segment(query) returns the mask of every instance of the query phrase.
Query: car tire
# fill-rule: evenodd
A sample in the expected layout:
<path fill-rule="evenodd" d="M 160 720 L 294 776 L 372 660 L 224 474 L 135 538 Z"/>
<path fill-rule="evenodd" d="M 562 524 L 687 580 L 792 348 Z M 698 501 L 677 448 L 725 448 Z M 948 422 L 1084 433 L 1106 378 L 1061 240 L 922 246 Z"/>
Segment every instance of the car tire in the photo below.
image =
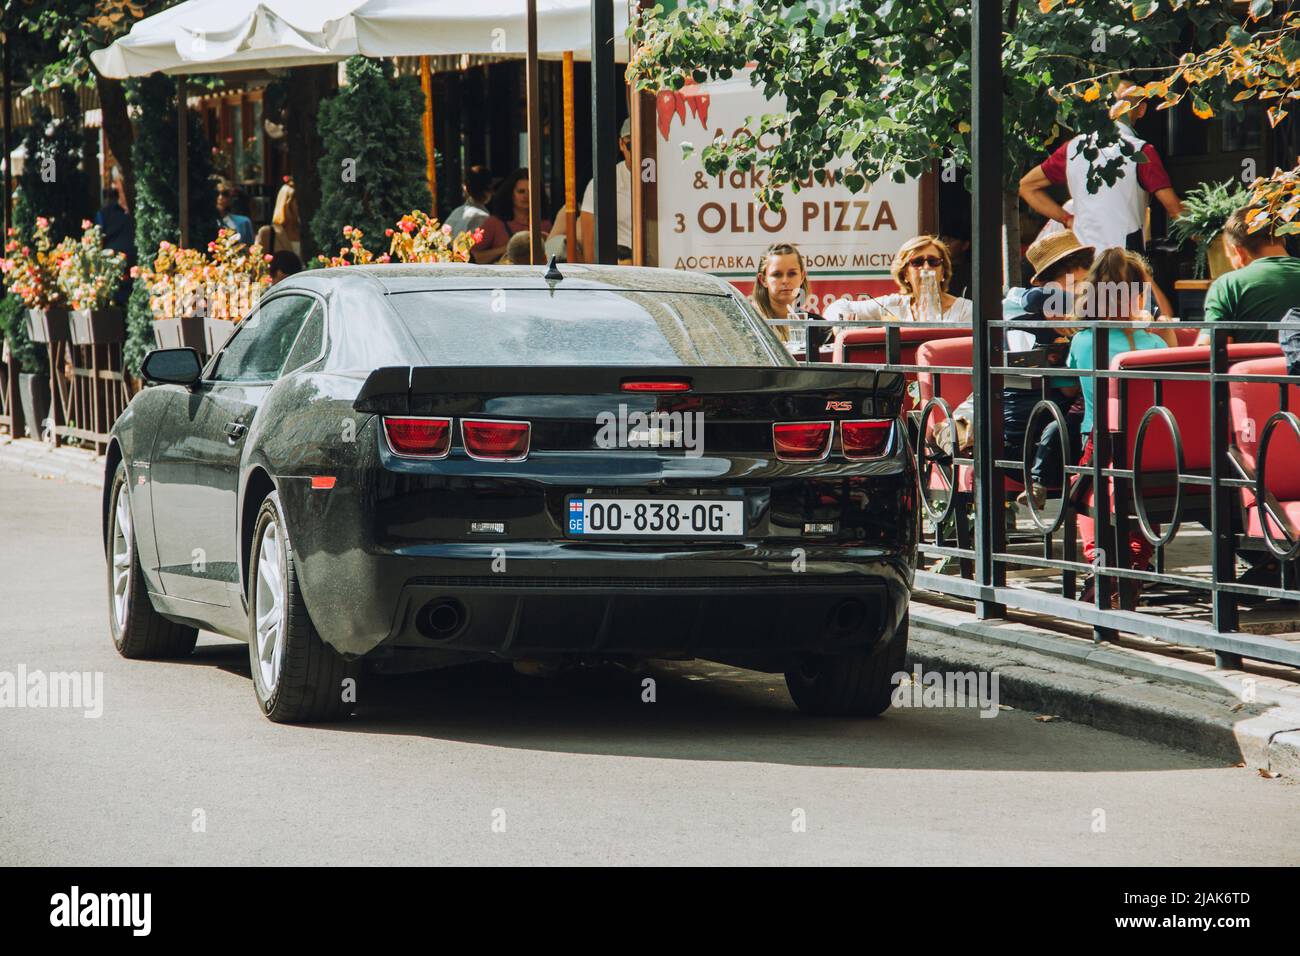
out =
<path fill-rule="evenodd" d="M 108 532 L 106 546 L 107 578 L 110 630 L 115 647 L 122 656 L 129 659 L 172 659 L 186 657 L 192 653 L 197 639 L 197 628 L 167 620 L 156 611 L 149 596 L 136 547 L 135 526 L 130 502 L 128 476 L 124 462 L 119 462 L 113 476 L 110 492 L 106 525 Z"/>
<path fill-rule="evenodd" d="M 889 708 L 893 690 L 892 676 L 904 669 L 908 639 L 909 617 L 906 613 L 890 641 L 863 650 L 836 655 L 808 655 L 785 672 L 788 691 L 801 713 L 819 716 L 877 716 Z"/>
<path fill-rule="evenodd" d="M 262 503 L 254 526 L 248 563 L 249 653 L 255 696 L 265 716 L 278 723 L 326 722 L 344 718 L 352 711 L 352 702 L 345 699 L 345 681 L 356 677 L 357 668 L 322 641 L 311 620 L 298 584 L 296 561 L 278 494 L 272 491 Z"/>

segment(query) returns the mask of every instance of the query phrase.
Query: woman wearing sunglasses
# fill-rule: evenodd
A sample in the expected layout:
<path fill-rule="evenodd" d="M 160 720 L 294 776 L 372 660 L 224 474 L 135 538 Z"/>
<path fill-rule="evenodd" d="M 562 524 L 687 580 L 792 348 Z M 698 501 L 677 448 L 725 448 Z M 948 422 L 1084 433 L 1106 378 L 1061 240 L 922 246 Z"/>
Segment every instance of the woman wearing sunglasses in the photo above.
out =
<path fill-rule="evenodd" d="M 864 320 L 876 322 L 893 320 L 916 321 L 920 319 L 919 296 L 923 289 L 923 271 L 932 270 L 936 275 L 940 308 L 940 321 L 970 325 L 972 318 L 972 303 L 970 299 L 951 295 L 947 289 L 953 270 L 951 256 L 946 246 L 935 236 L 922 235 L 906 241 L 896 255 L 890 271 L 900 292 L 893 294 L 856 300 L 841 299 L 826 309 L 827 320 Z"/>

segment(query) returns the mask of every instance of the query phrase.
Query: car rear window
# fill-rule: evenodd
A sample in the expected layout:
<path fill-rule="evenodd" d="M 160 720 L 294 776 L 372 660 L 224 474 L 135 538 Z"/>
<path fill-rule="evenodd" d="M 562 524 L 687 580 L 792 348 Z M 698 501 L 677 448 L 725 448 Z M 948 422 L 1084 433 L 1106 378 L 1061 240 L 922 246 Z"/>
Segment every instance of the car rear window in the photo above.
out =
<path fill-rule="evenodd" d="M 569 365 L 760 366 L 794 364 L 771 333 L 729 297 L 675 293 L 583 290 L 485 289 L 481 290 L 442 290 L 389 294 L 390 301 L 430 364 L 479 365 Z"/>

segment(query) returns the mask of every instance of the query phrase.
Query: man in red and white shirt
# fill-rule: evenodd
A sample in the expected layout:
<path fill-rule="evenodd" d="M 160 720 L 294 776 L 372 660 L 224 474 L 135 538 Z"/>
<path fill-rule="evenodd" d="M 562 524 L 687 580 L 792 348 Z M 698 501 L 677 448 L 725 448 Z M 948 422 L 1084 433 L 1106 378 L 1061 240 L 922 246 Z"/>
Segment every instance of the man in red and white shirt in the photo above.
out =
<path fill-rule="evenodd" d="M 1127 121 L 1140 119 L 1146 112 L 1145 101 L 1134 106 L 1117 124 L 1120 137 L 1139 149 L 1146 161 L 1141 163 L 1130 157 L 1124 160 L 1119 178 L 1111 185 L 1099 184 L 1094 192 L 1087 184 L 1088 173 L 1093 164 L 1102 165 L 1120 155 L 1122 147 L 1116 144 L 1103 148 L 1095 159 L 1089 160 L 1082 153 L 1095 134 L 1076 135 L 1056 149 L 1048 159 L 1025 175 L 1020 182 L 1020 196 L 1035 211 L 1073 231 L 1082 244 L 1094 247 L 1098 253 L 1113 247 L 1143 250 L 1142 234 L 1148 193 L 1154 194 L 1172 219 L 1182 214 L 1182 205 L 1161 159 L 1154 147 L 1137 136 Z M 1066 210 L 1052 198 L 1048 188 L 1061 184 L 1067 184 L 1072 201 L 1073 213 Z M 1126 91 L 1136 86 L 1131 80 L 1120 80 L 1115 91 L 1116 99 L 1123 99 Z"/>

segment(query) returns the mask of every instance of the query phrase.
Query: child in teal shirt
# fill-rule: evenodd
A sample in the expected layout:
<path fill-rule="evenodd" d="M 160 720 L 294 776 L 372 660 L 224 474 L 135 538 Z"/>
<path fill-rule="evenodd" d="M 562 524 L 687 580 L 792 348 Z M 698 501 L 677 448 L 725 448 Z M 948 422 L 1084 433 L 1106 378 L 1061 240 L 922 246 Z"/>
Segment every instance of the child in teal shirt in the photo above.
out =
<path fill-rule="evenodd" d="M 1143 318 L 1139 311 L 1150 283 L 1150 272 L 1141 256 L 1123 249 L 1113 248 L 1104 251 L 1090 269 L 1083 294 L 1076 302 L 1076 313 L 1079 317 L 1104 321 L 1124 321 Z M 1108 336 L 1108 358 L 1123 352 L 1167 347 L 1176 344 L 1173 331 L 1157 333 L 1136 329 L 1080 330 L 1072 339 L 1066 367 L 1091 371 L 1094 366 L 1094 331 L 1105 331 Z M 1086 442 L 1079 465 L 1089 465 L 1092 461 L 1094 417 L 1097 389 L 1096 380 L 1082 380 L 1081 384 L 1085 403 L 1085 413 L 1081 428 Z M 1135 531 L 1129 534 L 1128 560 L 1131 568 L 1146 569 L 1154 548 L 1143 534 Z M 1095 521 L 1081 513 L 1077 518 L 1085 561 L 1092 564 L 1096 556 Z M 1091 601 L 1093 583 L 1089 579 L 1080 600 Z M 1133 582 L 1134 591 L 1140 590 L 1140 583 Z"/>

